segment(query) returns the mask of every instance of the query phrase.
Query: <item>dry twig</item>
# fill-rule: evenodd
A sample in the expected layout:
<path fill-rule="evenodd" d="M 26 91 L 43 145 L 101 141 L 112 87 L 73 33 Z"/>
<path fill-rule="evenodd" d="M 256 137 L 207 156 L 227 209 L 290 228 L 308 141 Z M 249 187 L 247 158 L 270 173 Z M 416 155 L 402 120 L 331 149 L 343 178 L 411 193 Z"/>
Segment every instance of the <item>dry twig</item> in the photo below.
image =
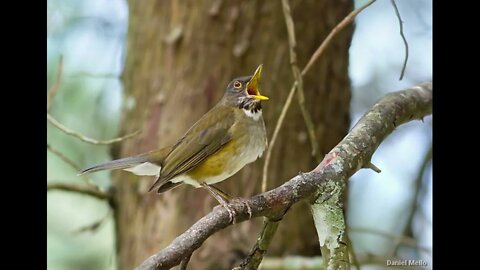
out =
<path fill-rule="evenodd" d="M 282 0 L 283 13 L 285 18 L 286 27 L 287 27 L 289 47 L 290 57 L 290 61 L 294 78 L 297 83 L 297 95 L 299 106 L 305 122 L 307 130 L 309 136 L 312 149 L 312 155 L 316 158 L 317 162 L 321 162 L 321 154 L 318 152 L 319 148 L 315 133 L 315 127 L 311 116 L 308 112 L 305 106 L 305 98 L 303 86 L 303 82 L 300 70 L 297 64 L 297 58 L 295 49 L 296 47 L 296 41 L 294 25 L 288 0 Z"/>
<path fill-rule="evenodd" d="M 58 67 L 57 74 L 55 82 L 52 86 L 48 92 L 47 97 L 47 112 L 49 111 L 53 102 L 53 100 L 56 95 L 57 94 L 60 87 L 61 81 L 63 74 L 63 55 L 60 55 Z"/>
<path fill-rule="evenodd" d="M 280 220 L 273 221 L 265 217 L 263 227 L 256 242 L 248 256 L 244 259 L 238 267 L 234 268 L 236 270 L 252 270 L 257 269 L 262 261 L 265 254 L 269 246 L 278 227 Z"/>
<path fill-rule="evenodd" d="M 352 22 L 357 15 L 366 8 L 375 2 L 377 0 L 370 0 L 359 8 L 353 11 L 343 19 L 340 23 L 336 25 L 322 43 L 313 54 L 305 67 L 302 71 L 301 75 L 304 76 L 323 53 L 335 35 L 336 35 Z"/>
<path fill-rule="evenodd" d="M 71 167 L 75 170 L 78 171 L 82 170 L 81 169 L 75 162 L 66 156 L 61 152 L 51 146 L 52 145 L 47 144 L 47 150 L 48 150 L 54 154 Z"/>
<path fill-rule="evenodd" d="M 63 161 L 77 172 L 81 171 L 81 168 L 71 159 L 58 150 L 52 147 L 51 145 L 47 144 L 47 150 L 54 154 L 58 157 Z M 83 179 L 85 179 L 87 184 L 98 190 L 98 186 L 95 184 L 94 183 L 92 179 L 86 175 L 82 175 Z"/>
<path fill-rule="evenodd" d="M 376 229 L 359 227 L 350 227 L 349 230 L 350 232 L 363 233 L 367 233 L 391 239 L 395 242 L 409 246 L 422 251 L 428 254 L 429 254 L 431 253 L 431 249 L 426 247 L 420 246 L 419 246 L 417 242 L 414 238 L 406 236 L 407 235 L 400 235 L 382 231 Z"/>
<path fill-rule="evenodd" d="M 99 190 L 87 185 L 81 185 L 70 183 L 59 183 L 61 182 L 55 183 L 50 182 L 48 183 L 47 184 L 47 191 L 59 190 L 69 192 L 86 195 L 102 200 L 110 200 L 111 198 L 110 194 Z"/>
<path fill-rule="evenodd" d="M 90 138 L 78 132 L 73 130 L 66 127 L 55 119 L 53 116 L 48 113 L 47 114 L 47 120 L 54 126 L 66 134 L 85 142 L 96 145 L 106 145 L 120 142 L 133 137 L 139 134 L 140 132 L 141 131 L 137 131 L 133 133 L 120 137 L 108 140 L 98 140 Z"/>
<path fill-rule="evenodd" d="M 397 6 L 395 2 L 395 0 L 391 0 L 391 3 L 395 11 L 396 17 L 397 17 L 399 22 L 400 34 L 402 38 L 404 44 L 405 52 L 405 56 L 399 80 L 402 80 L 404 75 L 408 59 L 409 55 L 409 50 L 408 43 L 404 34 L 403 29 L 403 22 L 401 17 Z"/>

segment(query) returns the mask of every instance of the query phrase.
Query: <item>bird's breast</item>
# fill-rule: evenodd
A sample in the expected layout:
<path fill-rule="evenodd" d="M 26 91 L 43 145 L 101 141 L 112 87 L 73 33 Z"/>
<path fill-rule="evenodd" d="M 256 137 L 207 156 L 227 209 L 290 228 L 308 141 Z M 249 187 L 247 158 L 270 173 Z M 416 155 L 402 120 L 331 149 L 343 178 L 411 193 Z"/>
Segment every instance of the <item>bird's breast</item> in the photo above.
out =
<path fill-rule="evenodd" d="M 191 171 L 186 174 L 190 177 L 199 182 L 205 182 L 208 184 L 213 184 L 224 180 L 236 173 L 247 164 L 252 162 L 261 157 L 266 147 L 266 133 L 263 118 L 257 119 L 244 115 L 242 121 L 237 121 L 232 127 L 232 140 L 226 144 L 218 151 L 204 160 L 201 164 Z"/>

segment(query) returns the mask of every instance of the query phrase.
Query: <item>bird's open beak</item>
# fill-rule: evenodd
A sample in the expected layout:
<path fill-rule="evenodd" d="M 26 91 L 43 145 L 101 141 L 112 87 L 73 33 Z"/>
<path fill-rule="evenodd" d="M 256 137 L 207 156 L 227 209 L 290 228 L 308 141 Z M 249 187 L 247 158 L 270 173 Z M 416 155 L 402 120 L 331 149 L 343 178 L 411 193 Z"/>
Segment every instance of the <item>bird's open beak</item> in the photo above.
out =
<path fill-rule="evenodd" d="M 249 97 L 259 100 L 269 100 L 269 98 L 260 94 L 259 87 L 259 82 L 262 70 L 263 65 L 259 65 L 256 70 L 254 74 L 248 83 L 247 82 L 246 90 Z"/>

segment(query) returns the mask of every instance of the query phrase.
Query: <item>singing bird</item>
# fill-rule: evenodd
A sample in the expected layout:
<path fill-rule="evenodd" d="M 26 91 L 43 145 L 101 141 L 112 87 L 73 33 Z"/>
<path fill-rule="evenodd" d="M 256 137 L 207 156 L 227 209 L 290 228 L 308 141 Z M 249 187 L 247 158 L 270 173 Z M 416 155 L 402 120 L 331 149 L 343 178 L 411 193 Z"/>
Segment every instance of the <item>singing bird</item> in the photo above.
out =
<path fill-rule="evenodd" d="M 226 179 L 235 174 L 246 165 L 261 157 L 267 146 L 267 141 L 264 121 L 262 115 L 261 101 L 268 100 L 266 96 L 260 95 L 259 82 L 262 70 L 261 64 L 251 76 L 239 77 L 230 82 L 222 99 L 209 111 L 200 118 L 174 145 L 133 156 L 107 162 L 84 169 L 80 174 L 90 173 L 105 170 L 122 169 L 138 175 L 148 175 L 158 177 L 148 191 L 156 189 L 158 193 L 162 193 L 182 184 L 188 184 L 196 188 L 203 187 L 227 210 L 230 216 L 230 220 L 234 222 L 235 211 L 227 204 L 232 197 L 212 185 Z"/>

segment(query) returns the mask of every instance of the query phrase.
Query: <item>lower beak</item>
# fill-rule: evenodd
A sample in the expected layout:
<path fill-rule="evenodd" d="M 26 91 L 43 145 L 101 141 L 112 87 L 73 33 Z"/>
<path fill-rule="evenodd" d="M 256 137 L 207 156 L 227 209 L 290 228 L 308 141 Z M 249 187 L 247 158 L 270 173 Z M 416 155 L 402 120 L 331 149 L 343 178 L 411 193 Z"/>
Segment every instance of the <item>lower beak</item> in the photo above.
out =
<path fill-rule="evenodd" d="M 261 75 L 263 65 L 259 65 L 261 66 L 258 66 L 254 74 L 250 80 L 247 84 L 246 90 L 249 97 L 259 100 L 269 100 L 269 98 L 260 94 L 259 87 L 259 82 Z"/>

